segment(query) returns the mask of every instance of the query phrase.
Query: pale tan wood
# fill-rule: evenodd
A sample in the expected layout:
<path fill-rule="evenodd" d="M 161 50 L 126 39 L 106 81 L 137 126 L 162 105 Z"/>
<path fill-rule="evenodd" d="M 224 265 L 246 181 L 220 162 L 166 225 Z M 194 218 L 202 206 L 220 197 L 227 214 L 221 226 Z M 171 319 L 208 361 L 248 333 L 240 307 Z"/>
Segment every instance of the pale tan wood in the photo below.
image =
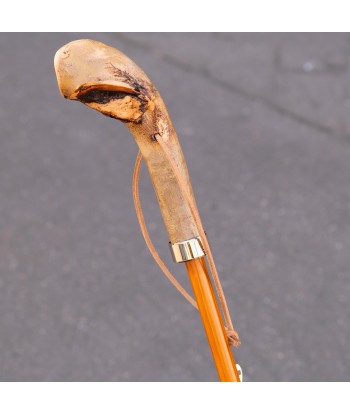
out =
<path fill-rule="evenodd" d="M 185 202 L 176 179 L 164 151 L 156 140 L 161 139 L 166 142 L 194 199 L 187 168 L 177 136 L 162 98 L 146 74 L 131 60 L 121 52 L 116 49 L 97 41 L 84 39 L 69 43 L 61 48 L 55 55 L 55 68 L 60 92 L 66 98 L 81 101 L 86 105 L 106 115 L 123 121 L 132 133 L 147 164 L 170 240 L 173 244 L 200 235 L 189 208 Z"/>

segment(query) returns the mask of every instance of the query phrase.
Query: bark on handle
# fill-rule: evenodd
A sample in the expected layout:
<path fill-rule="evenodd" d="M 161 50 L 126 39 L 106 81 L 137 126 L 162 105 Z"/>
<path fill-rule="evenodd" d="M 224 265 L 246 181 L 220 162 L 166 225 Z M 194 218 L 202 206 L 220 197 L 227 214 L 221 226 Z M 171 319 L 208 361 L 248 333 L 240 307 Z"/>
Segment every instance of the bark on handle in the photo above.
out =
<path fill-rule="evenodd" d="M 132 133 L 145 159 L 155 190 L 163 217 L 169 236 L 169 240 L 174 243 L 193 238 L 199 234 L 189 208 L 185 202 L 169 162 L 157 140 L 161 137 L 166 143 L 182 173 L 183 178 L 187 184 L 194 199 L 187 168 L 178 139 L 162 98 L 148 77 L 137 65 L 121 52 L 116 49 L 97 41 L 84 39 L 71 42 L 59 49 L 55 56 L 55 68 L 60 92 L 66 98 L 77 100 L 94 109 L 110 117 L 118 119 L 125 123 Z"/>

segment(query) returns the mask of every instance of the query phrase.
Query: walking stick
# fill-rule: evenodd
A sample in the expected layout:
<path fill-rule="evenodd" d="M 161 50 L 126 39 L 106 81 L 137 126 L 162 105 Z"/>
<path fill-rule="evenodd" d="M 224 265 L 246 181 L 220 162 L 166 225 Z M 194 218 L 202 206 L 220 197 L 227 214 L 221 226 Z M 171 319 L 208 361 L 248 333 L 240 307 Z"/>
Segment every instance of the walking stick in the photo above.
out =
<path fill-rule="evenodd" d="M 121 52 L 100 42 L 89 40 L 78 40 L 65 45 L 55 55 L 55 66 L 60 92 L 66 98 L 80 101 L 90 107 L 110 117 L 121 120 L 131 131 L 140 149 L 135 166 L 133 184 L 133 192 L 136 210 L 143 235 L 152 254 L 167 276 L 190 302 L 199 310 L 218 373 L 220 381 L 241 382 L 242 371 L 235 362 L 231 347 L 239 345 L 238 335 L 233 328 L 228 309 L 207 238 L 201 223 L 183 154 L 174 129 L 161 96 L 147 76 L 137 65 Z M 174 262 L 185 262 L 196 302 L 176 281 L 159 257 L 150 239 L 145 225 L 138 194 L 138 178 L 142 156 L 146 162 L 169 237 Z M 207 259 L 222 310 L 221 314 L 204 258 Z"/>

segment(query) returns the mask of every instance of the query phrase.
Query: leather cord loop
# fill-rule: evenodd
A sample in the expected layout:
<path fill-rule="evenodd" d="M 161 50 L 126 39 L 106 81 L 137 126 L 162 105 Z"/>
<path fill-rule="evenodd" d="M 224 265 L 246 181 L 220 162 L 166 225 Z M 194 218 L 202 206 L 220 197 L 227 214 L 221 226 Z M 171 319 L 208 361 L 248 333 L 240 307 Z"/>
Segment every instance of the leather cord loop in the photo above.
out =
<path fill-rule="evenodd" d="M 178 168 L 167 148 L 166 145 L 162 145 L 162 141 L 158 140 L 164 151 L 173 170 L 174 175 L 181 189 L 184 199 L 187 203 L 194 219 L 204 246 L 205 251 L 208 261 L 209 267 L 214 283 L 223 315 L 227 337 L 230 345 L 237 347 L 241 344 L 238 333 L 234 329 L 223 290 L 205 232 L 200 219 L 199 213 L 196 207 Z M 169 280 L 195 309 L 199 310 L 197 304 L 194 299 L 182 286 L 173 275 L 162 260 L 152 242 L 146 226 L 139 195 L 139 181 L 140 169 L 142 161 L 142 155 L 140 151 L 136 158 L 132 182 L 132 190 L 136 213 L 143 237 L 150 252 L 154 259 L 165 275 Z"/>

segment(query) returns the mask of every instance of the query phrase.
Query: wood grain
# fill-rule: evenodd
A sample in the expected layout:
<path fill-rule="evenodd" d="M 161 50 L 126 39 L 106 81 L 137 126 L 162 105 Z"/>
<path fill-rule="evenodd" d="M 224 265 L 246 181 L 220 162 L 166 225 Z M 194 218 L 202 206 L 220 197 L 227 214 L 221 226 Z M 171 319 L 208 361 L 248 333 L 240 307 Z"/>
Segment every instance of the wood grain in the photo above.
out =
<path fill-rule="evenodd" d="M 121 52 L 116 49 L 97 41 L 84 39 L 69 43 L 58 50 L 55 56 L 55 68 L 60 92 L 66 98 L 79 101 L 107 116 L 121 120 L 130 130 L 134 137 L 146 162 L 157 197 L 170 241 L 174 243 L 193 238 L 199 234 L 188 206 L 184 200 L 178 184 L 168 160 L 158 140 L 165 142 L 181 172 L 183 178 L 189 188 L 194 202 L 193 193 L 185 160 L 175 131 L 162 98 L 146 74 L 131 60 Z"/>

